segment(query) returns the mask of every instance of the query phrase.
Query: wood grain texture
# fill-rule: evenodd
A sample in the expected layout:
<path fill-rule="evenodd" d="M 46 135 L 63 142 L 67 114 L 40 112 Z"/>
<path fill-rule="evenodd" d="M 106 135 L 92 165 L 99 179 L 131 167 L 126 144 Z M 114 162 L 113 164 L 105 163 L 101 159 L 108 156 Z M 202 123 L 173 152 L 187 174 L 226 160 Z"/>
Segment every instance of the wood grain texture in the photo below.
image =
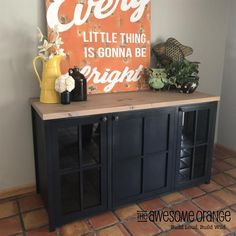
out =
<path fill-rule="evenodd" d="M 219 101 L 221 97 L 205 94 L 200 92 L 196 92 L 192 94 L 183 94 L 176 92 L 164 91 L 160 92 L 150 91 L 144 91 L 140 92 L 116 93 L 110 94 L 106 94 L 88 95 L 88 101 L 84 102 L 73 102 L 69 105 L 53 104 L 44 104 L 40 103 L 38 99 L 31 99 L 31 104 L 36 111 L 43 120 L 62 119 L 60 118 L 78 117 L 101 114 L 110 113 L 121 112 L 137 110 L 168 107 L 175 106 L 186 105 Z"/>

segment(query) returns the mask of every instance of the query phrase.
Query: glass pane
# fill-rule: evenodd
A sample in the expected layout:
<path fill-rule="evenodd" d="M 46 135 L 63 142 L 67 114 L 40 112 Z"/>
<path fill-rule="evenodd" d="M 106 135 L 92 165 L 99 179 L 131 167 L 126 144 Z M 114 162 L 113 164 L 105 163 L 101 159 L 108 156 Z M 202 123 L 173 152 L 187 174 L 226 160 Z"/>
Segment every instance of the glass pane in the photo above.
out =
<path fill-rule="evenodd" d="M 197 141 L 196 139 L 197 144 L 204 143 L 206 143 L 207 142 L 208 134 L 209 115 L 209 110 L 200 110 L 199 112 L 198 110 L 198 114 L 197 131 Z"/>
<path fill-rule="evenodd" d="M 73 127 L 59 128 L 58 131 L 58 138 L 59 156 L 59 160 L 60 168 L 62 169 L 66 169 L 75 168 L 79 166 L 78 151 L 78 127 L 76 126 L 71 126 Z"/>
<path fill-rule="evenodd" d="M 195 154 L 194 169 L 194 173 L 193 177 L 196 178 L 203 177 L 205 173 L 205 167 L 206 153 L 207 147 L 205 146 L 201 146 L 203 147 L 197 147 L 195 150 Z"/>
<path fill-rule="evenodd" d="M 80 199 L 80 187 L 79 180 L 80 182 L 79 173 L 73 173 L 71 174 L 61 176 L 61 198 L 62 212 L 63 214 L 67 214 L 73 212 L 81 210 Z"/>
<path fill-rule="evenodd" d="M 93 123 L 95 124 L 83 125 L 82 128 L 82 160 L 83 166 L 93 165 L 99 163 L 100 161 L 100 135 L 101 131 L 100 124 L 98 123 Z"/>
<path fill-rule="evenodd" d="M 101 189 L 100 182 L 100 169 L 91 169 L 83 172 L 83 201 L 84 199 L 83 205 L 84 209 L 85 209 L 101 205 L 101 192 L 100 187 Z"/>
<path fill-rule="evenodd" d="M 189 146 L 193 145 L 194 140 L 195 126 L 195 122 L 196 112 L 194 111 L 192 112 L 183 112 L 182 123 L 182 128 L 181 143 L 182 147 Z"/>

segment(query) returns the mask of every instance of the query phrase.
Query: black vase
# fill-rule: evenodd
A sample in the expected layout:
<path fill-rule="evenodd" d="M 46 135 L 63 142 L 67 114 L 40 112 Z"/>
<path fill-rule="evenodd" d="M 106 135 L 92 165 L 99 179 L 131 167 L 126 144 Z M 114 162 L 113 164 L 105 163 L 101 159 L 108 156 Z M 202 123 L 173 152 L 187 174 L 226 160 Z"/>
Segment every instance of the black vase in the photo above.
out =
<path fill-rule="evenodd" d="M 61 94 L 61 104 L 65 105 L 70 104 L 70 92 L 66 91 L 62 93 Z"/>
<path fill-rule="evenodd" d="M 69 75 L 73 77 L 75 81 L 75 87 L 73 91 L 72 89 L 71 96 L 71 100 L 74 101 L 86 101 L 87 99 L 87 81 L 83 74 L 81 74 L 79 68 L 75 67 L 70 69 L 69 70 Z"/>

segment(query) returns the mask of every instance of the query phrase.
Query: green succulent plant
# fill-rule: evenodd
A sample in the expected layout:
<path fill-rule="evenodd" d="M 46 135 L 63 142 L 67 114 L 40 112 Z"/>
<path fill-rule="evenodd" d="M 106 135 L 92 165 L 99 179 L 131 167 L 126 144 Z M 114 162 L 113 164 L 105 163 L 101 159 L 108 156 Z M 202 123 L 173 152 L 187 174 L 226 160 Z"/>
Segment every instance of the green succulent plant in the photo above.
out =
<path fill-rule="evenodd" d="M 187 82 L 192 82 L 197 81 L 199 80 L 198 76 L 199 70 L 199 63 L 195 62 L 190 62 L 186 60 L 180 60 L 182 61 L 177 61 L 170 64 L 165 67 L 167 78 L 171 84 L 175 85 L 177 88 Z"/>

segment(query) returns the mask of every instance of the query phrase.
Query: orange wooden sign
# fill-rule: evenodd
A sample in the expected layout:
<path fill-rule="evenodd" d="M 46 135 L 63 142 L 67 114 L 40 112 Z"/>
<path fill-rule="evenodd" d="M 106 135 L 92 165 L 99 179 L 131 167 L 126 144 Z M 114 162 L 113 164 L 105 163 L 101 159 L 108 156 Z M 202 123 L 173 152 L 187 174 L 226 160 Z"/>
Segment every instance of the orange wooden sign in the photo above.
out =
<path fill-rule="evenodd" d="M 48 28 L 58 27 L 61 36 L 64 43 L 62 46 L 67 54 L 67 58 L 62 64 L 62 72 L 66 73 L 68 69 L 75 66 L 79 67 L 87 79 L 88 85 L 88 93 L 103 93 L 127 91 L 135 91 L 147 88 L 147 83 L 145 78 L 142 73 L 143 68 L 150 66 L 150 0 L 45 0 L 46 2 Z"/>

